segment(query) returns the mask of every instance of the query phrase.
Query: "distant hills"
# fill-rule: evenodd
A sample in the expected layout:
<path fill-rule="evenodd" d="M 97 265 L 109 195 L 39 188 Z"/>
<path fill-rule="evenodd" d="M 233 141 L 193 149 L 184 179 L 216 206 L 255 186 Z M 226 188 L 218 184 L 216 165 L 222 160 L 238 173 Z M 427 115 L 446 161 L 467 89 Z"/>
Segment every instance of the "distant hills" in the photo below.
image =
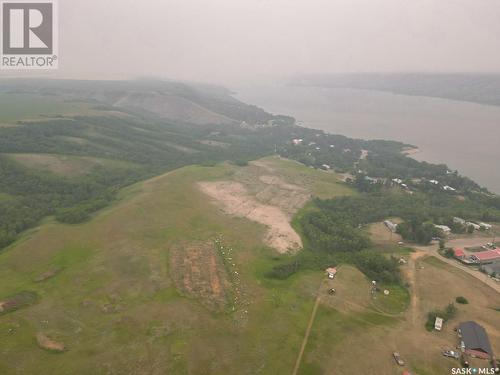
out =
<path fill-rule="evenodd" d="M 141 113 L 149 117 L 196 125 L 213 124 L 239 124 L 245 122 L 252 125 L 257 124 L 265 124 L 274 119 L 274 116 L 255 106 L 245 104 L 232 97 L 230 90 L 214 85 L 190 84 L 180 82 L 153 80 L 117 81 L 96 81 L 52 80 L 42 79 L 38 80 L 16 79 L 0 80 L 0 93 L 30 94 L 60 97 L 67 101 L 74 100 L 88 102 L 130 112 Z M 286 119 L 292 121 L 291 117 Z"/>
<path fill-rule="evenodd" d="M 440 74 L 416 73 L 400 74 L 367 73 L 363 74 L 308 75 L 294 77 L 290 84 L 295 85 L 340 88 L 363 89 L 391 92 L 396 94 L 433 97 L 491 105 L 500 106 L 500 74 L 476 74 L 470 73 Z"/>

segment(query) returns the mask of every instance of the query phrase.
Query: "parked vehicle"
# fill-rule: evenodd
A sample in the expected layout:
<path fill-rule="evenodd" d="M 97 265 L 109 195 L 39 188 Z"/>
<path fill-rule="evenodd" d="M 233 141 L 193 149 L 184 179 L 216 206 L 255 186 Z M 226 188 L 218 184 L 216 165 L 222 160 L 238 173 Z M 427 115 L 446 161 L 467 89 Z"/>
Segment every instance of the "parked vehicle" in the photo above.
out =
<path fill-rule="evenodd" d="M 399 353 L 394 351 L 393 356 L 396 362 L 399 366 L 404 366 L 405 364 L 405 363 L 402 359 Z"/>
<path fill-rule="evenodd" d="M 446 350 L 442 352 L 443 356 L 452 358 L 457 359 L 459 359 L 460 355 L 458 352 L 450 350 Z"/>

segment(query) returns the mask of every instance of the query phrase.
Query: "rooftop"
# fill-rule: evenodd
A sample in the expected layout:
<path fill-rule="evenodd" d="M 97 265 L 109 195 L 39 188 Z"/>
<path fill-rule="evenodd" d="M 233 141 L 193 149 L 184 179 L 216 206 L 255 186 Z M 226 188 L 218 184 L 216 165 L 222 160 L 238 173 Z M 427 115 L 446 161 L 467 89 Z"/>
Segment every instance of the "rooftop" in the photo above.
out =
<path fill-rule="evenodd" d="M 481 261 L 485 261 L 497 259 L 497 258 L 500 259 L 500 249 L 496 248 L 498 249 L 484 251 L 475 253 L 472 256 L 476 258 Z"/>
<path fill-rule="evenodd" d="M 492 349 L 486 332 L 484 328 L 480 325 L 473 321 L 464 322 L 459 324 L 459 329 L 466 349 L 484 352 L 493 357 Z"/>

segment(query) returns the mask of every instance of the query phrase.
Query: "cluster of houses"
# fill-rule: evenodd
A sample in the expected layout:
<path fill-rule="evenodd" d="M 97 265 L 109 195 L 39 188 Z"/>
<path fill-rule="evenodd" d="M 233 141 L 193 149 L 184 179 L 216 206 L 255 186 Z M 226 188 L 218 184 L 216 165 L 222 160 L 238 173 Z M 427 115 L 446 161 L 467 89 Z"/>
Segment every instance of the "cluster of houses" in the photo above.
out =
<path fill-rule="evenodd" d="M 443 190 L 451 192 L 455 192 L 456 190 L 456 189 L 448 185 L 443 185 L 442 188 Z M 440 182 L 438 180 L 432 179 L 433 180 L 429 180 L 429 184 L 430 183 L 436 186 L 440 185 Z"/>
<path fill-rule="evenodd" d="M 462 262 L 466 264 L 474 264 L 479 265 L 481 270 L 487 274 L 491 276 L 496 278 L 500 278 L 500 248 L 495 247 L 493 244 L 488 244 L 485 250 L 468 254 L 462 249 L 454 249 L 454 257 Z"/>
<path fill-rule="evenodd" d="M 481 222 L 477 222 L 467 221 L 464 219 L 458 217 L 454 217 L 453 219 L 453 223 L 462 225 L 466 227 L 471 227 L 475 230 L 490 230 L 492 229 L 492 225 L 487 223 Z"/>

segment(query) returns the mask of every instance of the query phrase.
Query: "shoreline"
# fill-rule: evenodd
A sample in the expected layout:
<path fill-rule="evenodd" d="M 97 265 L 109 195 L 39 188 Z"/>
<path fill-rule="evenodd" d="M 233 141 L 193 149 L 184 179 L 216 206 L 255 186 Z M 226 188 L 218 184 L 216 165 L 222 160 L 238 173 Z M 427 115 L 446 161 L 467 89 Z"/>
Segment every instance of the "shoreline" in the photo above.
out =
<path fill-rule="evenodd" d="M 405 148 L 400 152 L 403 154 L 410 157 L 413 155 L 420 153 L 421 153 L 421 149 L 417 147 L 413 147 L 409 148 Z"/>

